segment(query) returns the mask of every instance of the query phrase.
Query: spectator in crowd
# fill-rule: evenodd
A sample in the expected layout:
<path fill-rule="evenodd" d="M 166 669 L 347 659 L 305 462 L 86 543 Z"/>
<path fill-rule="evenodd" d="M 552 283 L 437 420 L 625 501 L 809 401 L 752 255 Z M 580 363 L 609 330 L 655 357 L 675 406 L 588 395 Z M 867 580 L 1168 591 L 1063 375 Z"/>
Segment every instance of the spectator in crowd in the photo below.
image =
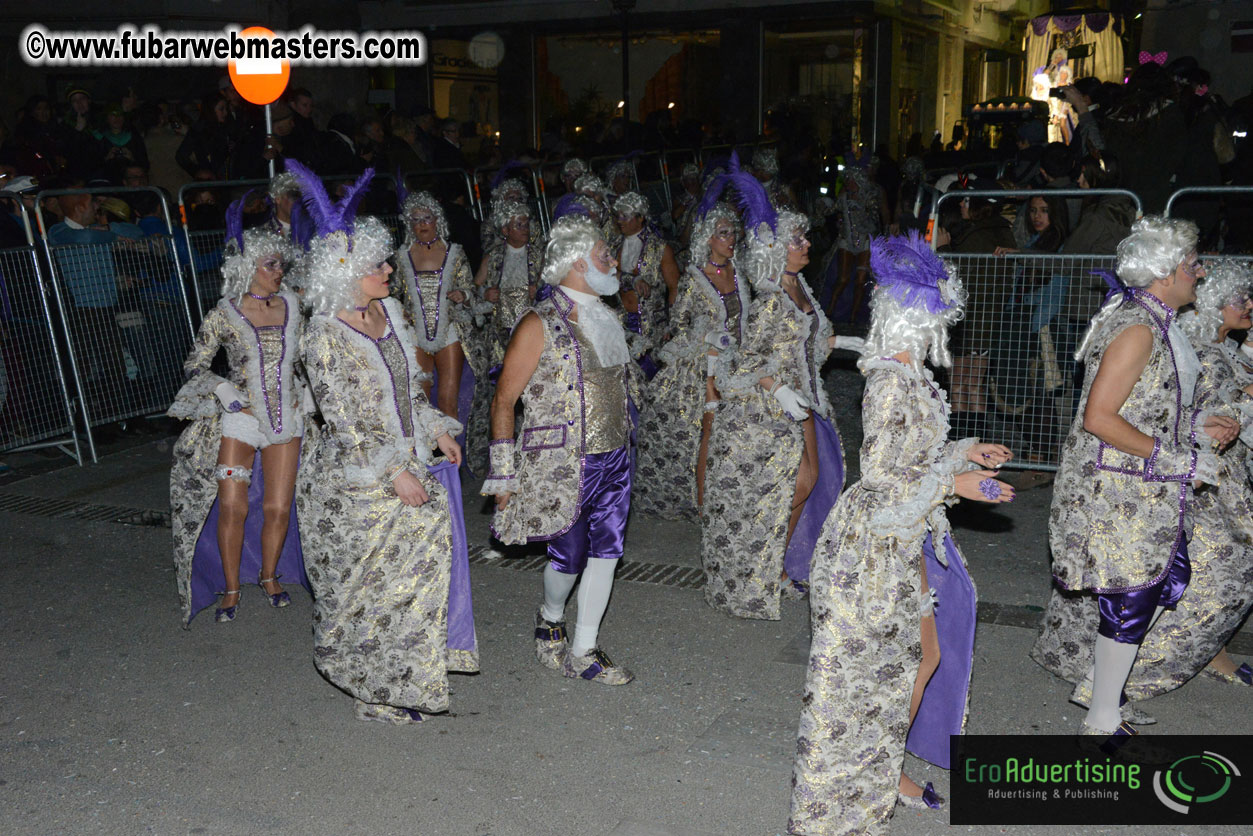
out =
<path fill-rule="evenodd" d="M 67 101 L 69 108 L 64 121 L 64 146 L 68 172 L 77 177 L 84 178 L 91 177 L 97 173 L 104 159 L 103 145 L 96 135 L 97 121 L 92 108 L 92 100 L 89 92 L 82 87 L 72 87 L 67 93 Z"/>
<path fill-rule="evenodd" d="M 318 156 L 318 130 L 313 119 L 314 99 L 309 90 L 303 87 L 296 87 L 289 91 L 285 101 L 292 114 L 292 129 L 282 140 L 282 153 L 284 157 L 293 158 L 308 166 L 316 164 Z"/>
<path fill-rule="evenodd" d="M 195 178 L 198 171 L 205 170 L 212 174 L 212 179 L 228 179 L 230 162 L 235 148 L 235 142 L 228 124 L 229 105 L 221 93 L 212 93 L 201 98 L 199 118 L 186 134 L 176 153 L 176 160 L 185 172 Z"/>
<path fill-rule="evenodd" d="M 437 118 L 433 109 L 427 105 L 423 104 L 416 107 L 414 111 L 414 118 L 417 124 L 417 143 L 423 150 L 422 157 L 427 164 L 434 167 L 434 150 L 437 140 L 439 140 Z"/>
<path fill-rule="evenodd" d="M 16 155 L 15 164 L 20 172 L 36 177 L 47 177 L 63 172 L 67 164 L 64 147 L 62 126 L 54 122 L 51 103 L 45 95 L 35 95 L 28 98 L 16 126 L 14 141 Z"/>
<path fill-rule="evenodd" d="M 130 163 L 137 164 L 146 170 L 149 164 L 148 152 L 142 136 L 128 119 L 120 104 L 112 104 L 106 110 L 106 124 L 103 130 L 94 130 L 94 135 L 102 142 L 105 149 L 104 160 L 106 165 L 118 170 Z"/>
<path fill-rule="evenodd" d="M 366 164 L 374 167 L 381 172 L 390 172 L 392 167 L 386 151 L 387 141 L 382 120 L 376 115 L 371 113 L 362 119 L 359 124 L 356 141 L 358 155 Z"/>
<path fill-rule="evenodd" d="M 1044 123 L 1036 119 L 1031 119 L 1019 125 L 1016 133 L 1018 150 L 1008 169 L 1010 180 L 1021 186 L 1028 186 L 1034 183 L 1039 176 L 1040 163 L 1047 137 L 1047 128 Z"/>
<path fill-rule="evenodd" d="M 1072 178 L 1074 163 L 1071 150 L 1065 143 L 1053 142 L 1044 147 L 1040 160 L 1040 175 L 1045 188 L 1052 189 L 1073 190 L 1078 186 Z M 1064 219 L 1066 228 L 1070 229 L 1078 219 L 1081 211 L 1081 198 L 1065 198 L 1066 217 Z"/>
<path fill-rule="evenodd" d="M 358 154 L 358 150 L 354 138 L 356 131 L 356 121 L 349 113 L 336 113 L 328 122 L 327 129 L 320 137 L 321 163 L 317 170 L 328 175 L 353 175 L 363 173 L 365 166 Z"/>
<path fill-rule="evenodd" d="M 142 120 L 145 144 L 149 155 L 148 179 L 150 183 L 163 189 L 172 197 L 176 196 L 179 188 L 187 179 L 187 174 L 177 160 L 177 153 L 189 130 L 190 122 L 182 116 L 175 104 L 167 101 L 160 101 L 145 105 L 146 114 Z"/>
<path fill-rule="evenodd" d="M 1124 99 L 1107 117 L 1106 147 L 1119 159 L 1123 186 L 1141 197 L 1145 213 L 1160 213 L 1176 185 L 1181 164 L 1189 146 L 1187 126 L 1182 108 L 1176 99 L 1178 90 L 1169 75 L 1157 63 L 1149 62 L 1139 66 L 1131 76 Z"/>
<path fill-rule="evenodd" d="M 439 124 L 439 137 L 433 142 L 432 153 L 432 163 L 434 168 L 441 169 L 465 169 L 469 167 L 461 148 L 461 128 L 454 118 L 443 119 Z"/>
<path fill-rule="evenodd" d="M 420 171 L 427 168 L 424 156 L 426 149 L 419 141 L 417 120 L 411 117 L 397 116 L 393 121 L 393 131 L 386 144 L 386 156 L 389 162 L 388 172 L 398 171 L 404 173 Z"/>
<path fill-rule="evenodd" d="M 119 286 L 131 283 L 118 277 L 114 262 L 113 247 L 120 237 L 116 232 L 97 222 L 96 209 L 91 194 L 60 195 L 59 203 L 65 214 L 65 219 L 49 228 L 48 237 L 59 274 L 68 290 L 73 307 L 69 317 L 70 331 L 86 387 L 90 410 L 97 415 L 108 414 L 110 405 L 116 404 L 126 379 L 126 371 L 121 339 L 116 318 L 119 300 Z"/>

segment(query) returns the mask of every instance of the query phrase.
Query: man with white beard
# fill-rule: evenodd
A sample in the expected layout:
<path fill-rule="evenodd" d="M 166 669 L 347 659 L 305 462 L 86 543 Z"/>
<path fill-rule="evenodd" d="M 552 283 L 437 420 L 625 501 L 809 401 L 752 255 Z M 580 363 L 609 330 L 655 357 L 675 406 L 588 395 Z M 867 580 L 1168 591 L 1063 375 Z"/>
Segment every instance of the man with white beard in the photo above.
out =
<path fill-rule="evenodd" d="M 543 603 L 536 617 L 536 654 L 541 663 L 568 676 L 618 686 L 632 681 L 632 672 L 612 662 L 597 644 L 598 629 L 610 597 L 615 569 L 621 556 L 630 501 L 632 473 L 630 403 L 638 398 L 637 365 L 632 361 L 618 316 L 599 299 L 618 292 L 617 266 L 599 230 L 587 219 L 570 215 L 553 225 L 541 280 L 557 287 L 518 322 L 506 351 L 491 412 L 490 471 L 481 493 L 496 496 L 495 535 L 506 545 L 548 540 L 549 566 L 545 569 Z M 569 641 L 564 618 L 566 602 L 581 572 L 573 640 Z M 515 433 L 515 404 L 521 397 L 524 407 L 520 434 Z"/>

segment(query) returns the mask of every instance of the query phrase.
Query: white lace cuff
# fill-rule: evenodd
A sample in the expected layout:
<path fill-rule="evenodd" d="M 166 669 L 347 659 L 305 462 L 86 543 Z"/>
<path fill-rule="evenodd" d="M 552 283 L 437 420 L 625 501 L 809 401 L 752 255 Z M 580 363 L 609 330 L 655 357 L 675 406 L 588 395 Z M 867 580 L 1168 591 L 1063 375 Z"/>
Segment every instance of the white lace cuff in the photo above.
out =
<path fill-rule="evenodd" d="M 354 450 L 349 456 L 354 462 L 345 466 L 345 479 L 352 487 L 367 488 L 383 483 L 389 483 L 403 470 L 407 467 L 414 454 L 412 445 L 403 440 L 377 446 L 369 455 Z"/>
<path fill-rule="evenodd" d="M 170 417 L 185 420 L 193 420 L 203 418 L 211 418 L 221 413 L 222 408 L 216 396 L 215 391 L 218 385 L 225 382 L 220 376 L 205 372 L 200 372 L 187 380 L 177 393 L 166 414 Z"/>
<path fill-rule="evenodd" d="M 515 440 L 511 438 L 493 440 L 489 447 L 489 471 L 488 476 L 480 490 L 481 495 L 498 495 L 516 491 L 516 479 Z"/>
<path fill-rule="evenodd" d="M 1199 451 L 1197 457 L 1195 475 L 1195 479 L 1209 485 L 1217 486 L 1220 484 L 1219 473 L 1222 464 L 1218 455 L 1210 451 Z"/>
<path fill-rule="evenodd" d="M 967 457 L 972 447 L 980 442 L 979 437 L 971 437 L 947 443 L 942 448 L 939 459 L 932 467 L 933 471 L 942 476 L 954 477 L 959 474 L 976 467 Z"/>
<path fill-rule="evenodd" d="M 840 336 L 838 335 L 833 337 L 833 349 L 841 350 L 845 350 L 857 353 L 862 353 L 866 341 L 862 338 L 849 336 Z"/>
<path fill-rule="evenodd" d="M 921 543 L 925 535 L 928 516 L 935 507 L 943 503 L 946 496 L 953 492 L 953 478 L 943 479 L 935 473 L 928 473 L 920 480 L 911 498 L 906 501 L 879 509 L 870 517 L 869 528 L 872 534 L 881 537 L 895 537 L 904 544 L 912 546 L 915 542 Z"/>
<path fill-rule="evenodd" d="M 417 414 L 418 428 L 429 441 L 429 445 L 434 445 L 437 439 L 446 433 L 455 438 L 463 429 L 463 425 L 451 417 L 440 411 L 423 403 Z"/>

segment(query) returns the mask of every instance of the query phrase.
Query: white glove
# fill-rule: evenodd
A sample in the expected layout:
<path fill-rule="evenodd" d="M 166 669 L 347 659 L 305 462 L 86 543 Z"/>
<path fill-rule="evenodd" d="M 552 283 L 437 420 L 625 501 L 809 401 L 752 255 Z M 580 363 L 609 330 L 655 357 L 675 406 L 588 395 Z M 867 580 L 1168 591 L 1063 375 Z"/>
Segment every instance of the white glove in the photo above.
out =
<path fill-rule="evenodd" d="M 781 405 L 785 413 L 795 421 L 804 421 L 809 415 L 809 409 L 811 405 L 807 399 L 787 386 L 776 383 L 771 393 Z"/>
<path fill-rule="evenodd" d="M 833 336 L 833 348 L 851 351 L 860 354 L 863 350 L 866 342 L 863 338 L 848 336 Z"/>
<path fill-rule="evenodd" d="M 716 377 L 718 373 L 719 361 L 719 356 L 716 354 L 706 355 L 706 373 L 707 377 Z"/>

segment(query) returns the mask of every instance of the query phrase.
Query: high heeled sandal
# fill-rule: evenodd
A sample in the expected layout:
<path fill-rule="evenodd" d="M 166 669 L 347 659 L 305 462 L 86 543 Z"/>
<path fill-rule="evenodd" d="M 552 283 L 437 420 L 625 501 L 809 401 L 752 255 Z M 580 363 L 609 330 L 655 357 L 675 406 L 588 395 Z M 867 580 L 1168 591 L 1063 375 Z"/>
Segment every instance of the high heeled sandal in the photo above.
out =
<path fill-rule="evenodd" d="M 1233 673 L 1222 672 L 1210 666 L 1203 668 L 1202 673 L 1211 678 L 1225 683 L 1247 686 L 1253 686 L 1253 668 L 1247 663 L 1242 663 Z"/>
<path fill-rule="evenodd" d="M 265 588 L 265 584 L 273 582 L 277 583 L 282 574 L 276 574 L 270 578 L 260 578 L 261 572 L 258 572 L 258 585 L 266 595 L 269 600 L 270 607 L 279 608 L 288 606 L 291 602 L 290 596 L 286 590 L 276 594 L 270 594 Z"/>
<path fill-rule="evenodd" d="M 235 605 L 228 607 L 219 607 L 215 609 L 215 621 L 218 623 L 226 623 L 231 622 L 235 619 L 242 597 L 241 589 L 223 591 L 220 595 L 224 596 L 233 595 L 237 596 Z"/>

